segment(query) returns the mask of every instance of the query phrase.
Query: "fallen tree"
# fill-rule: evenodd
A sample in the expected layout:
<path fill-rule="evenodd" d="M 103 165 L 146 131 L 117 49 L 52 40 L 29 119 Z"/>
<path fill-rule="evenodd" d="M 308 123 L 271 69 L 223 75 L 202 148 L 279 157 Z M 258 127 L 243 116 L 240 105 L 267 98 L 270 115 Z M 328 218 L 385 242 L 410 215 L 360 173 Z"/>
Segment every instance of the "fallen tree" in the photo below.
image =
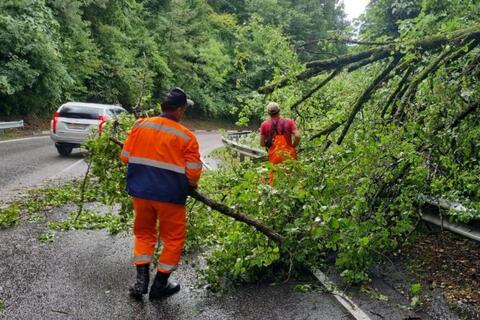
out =
<path fill-rule="evenodd" d="M 368 270 L 377 261 L 406 240 L 418 224 L 417 194 L 437 195 L 447 198 L 442 192 L 455 188 L 453 195 L 476 198 L 475 182 L 470 177 L 478 171 L 476 159 L 480 134 L 475 115 L 478 110 L 478 85 L 479 67 L 478 32 L 470 28 L 450 35 L 417 40 L 415 48 L 396 43 L 389 45 L 398 49 L 387 53 L 377 48 L 338 58 L 338 64 L 333 61 L 309 64 L 307 69 L 326 74 L 312 81 L 311 87 L 294 100 L 286 89 L 278 95 L 294 102 L 291 109 L 302 114 L 309 139 L 304 140 L 299 161 L 291 164 L 293 169 L 278 173 L 278 184 L 273 190 L 263 183 L 270 167 L 261 164 L 237 165 L 204 178 L 201 192 L 190 191 L 190 209 L 197 201 L 205 205 L 190 211 L 190 240 L 213 249 L 208 258 L 207 278 L 209 282 L 222 282 L 224 277 L 236 281 L 245 281 L 245 276 L 254 277 L 260 274 L 282 270 L 290 272 L 296 266 L 321 266 L 325 252 L 336 252 L 336 264 L 345 279 L 356 283 L 368 280 Z M 130 201 L 124 191 L 125 166 L 118 160 L 119 146 L 133 123 L 122 123 L 122 132 L 115 135 L 115 145 L 103 138 L 96 147 L 93 171 L 102 183 L 101 193 L 106 193 L 108 202 L 123 203 L 127 212 L 131 215 Z M 344 79 L 361 75 L 353 86 Z M 332 111 L 331 116 L 324 119 L 318 116 Z M 335 103 L 331 101 L 338 92 L 342 94 Z M 320 105 L 325 94 L 327 107 Z"/>
<path fill-rule="evenodd" d="M 405 106 L 413 100 L 421 83 L 430 76 L 435 74 L 441 66 L 447 65 L 467 55 L 480 44 L 480 26 L 476 26 L 457 31 L 446 35 L 439 35 L 403 43 L 393 43 L 377 47 L 356 53 L 348 54 L 334 58 L 306 63 L 304 71 L 296 75 L 295 80 L 300 81 L 305 81 L 325 72 L 334 70 L 317 85 L 304 96 L 291 105 L 290 109 L 300 116 L 299 106 L 304 103 L 320 90 L 330 83 L 341 71 L 352 72 L 387 59 L 394 59 L 392 63 L 387 64 L 379 74 L 358 98 L 348 117 L 340 121 L 336 121 L 321 131 L 312 135 L 311 140 L 328 135 L 343 125 L 342 131 L 336 141 L 337 146 L 342 143 L 350 128 L 357 114 L 381 86 L 385 86 L 398 75 L 403 75 L 396 88 L 388 99 L 381 112 L 382 119 L 391 107 L 390 114 L 392 118 L 401 119 Z M 257 92 L 266 94 L 271 93 L 276 89 L 289 85 L 291 78 L 285 78 L 277 82 L 260 88 Z M 426 61 L 418 57 L 427 53 L 430 58 L 425 66 Z M 325 143 L 325 149 L 331 147 L 332 142 Z"/>
<path fill-rule="evenodd" d="M 195 189 L 190 189 L 188 194 L 193 198 L 199 201 L 214 210 L 234 219 L 235 220 L 246 224 L 253 227 L 260 232 L 279 245 L 285 240 L 285 238 L 268 226 L 244 214 L 240 213 L 229 207 L 214 200 L 207 197 L 197 190 Z M 114 137 L 110 137 L 110 140 L 122 148 L 124 144 Z"/>
<path fill-rule="evenodd" d="M 480 40 L 480 26 L 473 27 L 457 31 L 447 35 L 438 35 L 410 42 L 390 44 L 363 51 L 356 53 L 348 54 L 335 58 L 310 62 L 305 64 L 305 70 L 295 76 L 295 80 L 300 81 L 307 80 L 324 72 L 336 69 L 343 69 L 353 64 L 367 60 L 368 64 L 388 58 L 389 56 L 408 53 L 416 53 L 420 54 L 426 52 L 433 52 L 441 50 L 443 46 L 448 45 L 455 47 L 472 40 Z M 284 78 L 278 82 L 266 85 L 258 89 L 258 92 L 264 94 L 272 93 L 275 89 L 287 86 L 291 80 L 290 78 Z"/>

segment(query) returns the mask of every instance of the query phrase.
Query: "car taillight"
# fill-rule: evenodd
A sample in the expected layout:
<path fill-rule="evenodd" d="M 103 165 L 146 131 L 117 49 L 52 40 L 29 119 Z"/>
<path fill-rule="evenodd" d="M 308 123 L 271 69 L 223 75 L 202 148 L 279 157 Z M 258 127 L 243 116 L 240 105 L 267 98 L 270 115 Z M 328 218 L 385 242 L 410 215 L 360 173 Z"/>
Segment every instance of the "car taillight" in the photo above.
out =
<path fill-rule="evenodd" d="M 55 135 L 56 132 L 57 126 L 57 120 L 60 115 L 60 113 L 59 112 L 55 112 L 52 118 L 52 131 Z"/>
<path fill-rule="evenodd" d="M 99 117 L 98 118 L 100 122 L 99 121 L 98 129 L 99 135 L 101 135 L 103 128 L 103 127 L 108 119 L 109 119 L 109 117 L 105 115 L 99 115 Z"/>

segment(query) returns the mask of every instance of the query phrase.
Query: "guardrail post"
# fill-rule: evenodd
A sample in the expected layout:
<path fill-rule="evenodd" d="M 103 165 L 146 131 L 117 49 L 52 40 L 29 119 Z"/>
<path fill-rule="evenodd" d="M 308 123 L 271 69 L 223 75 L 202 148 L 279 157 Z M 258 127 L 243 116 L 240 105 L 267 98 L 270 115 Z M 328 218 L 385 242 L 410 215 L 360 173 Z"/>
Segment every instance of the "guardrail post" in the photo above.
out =
<path fill-rule="evenodd" d="M 0 122 L 0 134 L 3 134 L 5 129 L 18 128 L 23 127 L 24 125 L 23 119 L 19 121 L 7 122 Z"/>

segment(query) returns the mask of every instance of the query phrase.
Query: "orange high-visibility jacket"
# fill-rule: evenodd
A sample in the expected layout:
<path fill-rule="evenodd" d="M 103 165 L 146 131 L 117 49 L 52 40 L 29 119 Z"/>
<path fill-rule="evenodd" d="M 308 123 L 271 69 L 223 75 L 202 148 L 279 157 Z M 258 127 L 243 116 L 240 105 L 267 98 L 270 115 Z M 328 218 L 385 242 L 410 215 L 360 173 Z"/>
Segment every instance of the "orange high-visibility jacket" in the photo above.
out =
<path fill-rule="evenodd" d="M 128 163 L 127 178 L 127 191 L 129 195 L 144 199 L 181 204 L 185 204 L 187 196 L 189 184 L 196 185 L 201 175 L 202 166 L 197 139 L 193 133 L 179 123 L 164 116 L 138 119 L 131 130 L 121 152 L 121 159 L 124 163 Z"/>

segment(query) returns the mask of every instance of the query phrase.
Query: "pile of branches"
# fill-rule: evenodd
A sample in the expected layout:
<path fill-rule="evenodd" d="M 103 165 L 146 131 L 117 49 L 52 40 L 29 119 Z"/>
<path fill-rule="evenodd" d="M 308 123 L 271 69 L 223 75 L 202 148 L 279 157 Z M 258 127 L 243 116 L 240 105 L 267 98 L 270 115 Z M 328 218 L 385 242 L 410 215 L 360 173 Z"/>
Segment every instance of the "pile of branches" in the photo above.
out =
<path fill-rule="evenodd" d="M 305 66 L 305 70 L 296 75 L 294 81 L 305 81 L 323 74 L 329 72 L 312 90 L 292 105 L 291 109 L 298 113 L 298 107 L 342 72 L 352 72 L 368 65 L 376 63 L 385 63 L 384 67 L 358 98 L 347 118 L 333 123 L 323 130 L 313 135 L 311 139 L 327 136 L 342 126 L 342 130 L 335 143 L 341 144 L 348 132 L 356 116 L 370 99 L 377 89 L 391 81 L 397 81 L 397 88 L 391 94 L 381 113 L 382 118 L 389 115 L 393 121 L 399 121 L 405 116 L 404 109 L 415 97 L 419 85 L 428 77 L 436 72 L 441 66 L 459 59 L 468 54 L 480 44 L 480 25 L 446 35 L 430 37 L 406 43 L 394 43 L 382 44 L 374 48 L 329 59 L 309 62 Z M 279 245 L 285 241 L 285 237 L 263 223 L 209 198 L 197 190 L 190 190 L 189 195 L 193 198 L 203 203 L 214 210 L 253 227 Z M 448 127 L 456 126 L 471 113 L 478 109 L 479 103 L 469 103 L 463 111 L 459 113 Z M 259 89 L 259 93 L 266 94 L 272 93 L 275 89 L 284 87 L 291 84 L 291 78 L 285 78 L 275 83 L 269 84 Z M 469 73 L 478 63 L 478 59 L 475 64 L 465 66 L 463 73 Z M 422 61 L 421 56 L 427 52 L 435 57 Z M 141 108 L 137 105 L 134 109 L 137 118 L 141 116 Z M 441 124 L 436 130 L 446 129 L 447 125 Z M 112 137 L 111 140 L 122 147 L 121 142 Z M 326 143 L 325 148 L 331 145 Z"/>

